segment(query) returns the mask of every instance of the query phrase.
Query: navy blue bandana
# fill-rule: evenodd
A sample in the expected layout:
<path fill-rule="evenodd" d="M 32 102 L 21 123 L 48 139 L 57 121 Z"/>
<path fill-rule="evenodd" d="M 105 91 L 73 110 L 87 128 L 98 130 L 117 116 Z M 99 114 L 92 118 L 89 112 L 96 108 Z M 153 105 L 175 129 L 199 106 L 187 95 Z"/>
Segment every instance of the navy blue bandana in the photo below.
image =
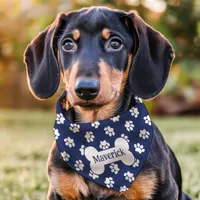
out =
<path fill-rule="evenodd" d="M 139 98 L 136 98 L 136 104 L 129 110 L 122 114 L 109 119 L 96 121 L 92 123 L 72 123 L 65 117 L 67 112 L 64 105 L 66 92 L 57 102 L 57 116 L 54 127 L 54 133 L 56 142 L 64 161 L 73 169 L 78 173 L 88 179 L 109 188 L 123 192 L 127 191 L 139 173 L 148 156 L 150 149 L 153 136 L 153 129 L 151 120 L 145 106 Z"/>

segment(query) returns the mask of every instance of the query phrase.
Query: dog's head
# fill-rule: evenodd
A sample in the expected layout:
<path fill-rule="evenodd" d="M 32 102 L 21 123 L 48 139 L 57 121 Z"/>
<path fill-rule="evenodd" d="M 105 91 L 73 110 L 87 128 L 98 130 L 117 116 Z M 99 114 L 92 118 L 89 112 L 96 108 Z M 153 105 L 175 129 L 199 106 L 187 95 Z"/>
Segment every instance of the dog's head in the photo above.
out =
<path fill-rule="evenodd" d="M 25 53 L 25 61 L 27 68 L 28 81 L 32 92 L 38 99 L 45 99 L 51 97 L 56 91 L 59 85 L 61 74 L 65 82 L 69 101 L 72 106 L 78 105 L 84 107 L 90 106 L 99 107 L 108 104 L 118 98 L 125 87 L 128 87 L 132 93 L 144 99 L 152 98 L 159 94 L 166 82 L 174 55 L 172 48 L 168 41 L 158 32 L 148 25 L 134 12 L 127 13 L 119 10 L 113 10 L 103 7 L 91 7 L 93 8 L 84 9 L 66 14 L 59 14 L 54 22 L 45 30 L 38 35 L 28 46 Z"/>

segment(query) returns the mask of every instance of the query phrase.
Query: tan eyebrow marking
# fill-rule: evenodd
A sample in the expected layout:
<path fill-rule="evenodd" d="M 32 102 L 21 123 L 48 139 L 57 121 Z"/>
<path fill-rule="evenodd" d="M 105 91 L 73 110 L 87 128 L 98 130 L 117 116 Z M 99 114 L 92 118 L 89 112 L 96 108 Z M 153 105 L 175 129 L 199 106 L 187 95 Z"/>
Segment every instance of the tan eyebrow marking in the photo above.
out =
<path fill-rule="evenodd" d="M 80 31 L 77 29 L 76 29 L 72 31 L 72 35 L 74 39 L 74 40 L 78 40 L 80 37 Z"/>
<path fill-rule="evenodd" d="M 104 28 L 102 32 L 102 34 L 103 38 L 107 40 L 110 36 L 110 30 L 106 28 Z"/>

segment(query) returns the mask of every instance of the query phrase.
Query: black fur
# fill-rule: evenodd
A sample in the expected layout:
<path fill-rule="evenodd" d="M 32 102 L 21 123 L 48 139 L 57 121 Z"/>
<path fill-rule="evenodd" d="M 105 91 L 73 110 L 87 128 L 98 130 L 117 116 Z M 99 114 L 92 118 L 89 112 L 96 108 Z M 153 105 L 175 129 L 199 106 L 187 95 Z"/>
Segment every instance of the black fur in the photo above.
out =
<path fill-rule="evenodd" d="M 165 37 L 144 22 L 141 18 L 137 16 L 133 13 L 128 16 L 132 22 L 133 29 L 133 34 L 137 34 L 136 35 L 138 42 L 138 47 L 137 52 L 134 58 L 130 73 L 129 81 L 131 90 L 133 91 L 133 93 L 144 99 L 152 98 L 159 94 L 163 88 L 167 80 L 169 73 L 171 64 L 174 58 L 174 53 L 172 47 L 169 42 Z"/>
<path fill-rule="evenodd" d="M 129 53 L 133 54 L 132 65 L 129 72 L 129 79 L 121 99 L 121 107 L 116 110 L 116 115 L 128 110 L 132 94 L 147 99 L 154 97 L 161 91 L 165 84 L 169 74 L 170 67 L 174 57 L 173 50 L 168 41 L 158 32 L 148 25 L 138 16 L 133 12 L 128 13 L 121 11 L 95 7 L 88 9 L 84 9 L 72 12 L 66 15 L 62 14 L 58 16 L 55 22 L 30 43 L 25 53 L 25 61 L 27 65 L 28 79 L 33 93 L 39 98 L 44 99 L 53 95 L 56 91 L 58 87 L 60 79 L 60 71 L 63 72 L 73 65 L 72 64 L 78 60 L 83 61 L 79 64 L 78 71 L 78 75 L 99 76 L 99 70 L 98 66 L 99 58 L 103 59 L 111 66 L 116 68 L 120 71 L 126 71 Z M 158 183 L 155 191 L 152 191 L 153 200 L 189 200 L 190 198 L 182 192 L 182 184 L 181 171 L 178 163 L 173 153 L 166 143 L 157 127 L 153 123 L 154 129 L 154 138 L 152 142 L 152 147 L 148 159 L 142 169 L 141 174 L 146 175 L 150 172 L 155 172 Z M 103 191 L 102 187 L 84 178 L 84 180 L 89 189 L 89 195 L 85 196 L 79 193 L 81 200 L 89 199 L 100 200 L 126 200 L 123 194 L 116 195 L 112 195 L 107 191 Z M 123 46 L 120 51 L 110 52 L 105 51 L 106 41 L 102 39 L 101 32 L 105 27 L 113 31 L 112 34 L 118 33 L 123 41 Z M 64 173 L 76 173 L 69 168 L 63 160 L 57 147 L 55 145 L 51 153 L 48 173 L 51 174 L 52 167 L 61 169 Z M 77 51 L 72 53 L 63 51 L 62 46 L 64 40 L 76 28 L 82 31 L 80 39 L 76 42 L 79 47 Z M 72 121 L 77 120 L 73 107 L 66 117 Z M 53 190 L 50 195 L 50 200 L 58 200 L 63 199 Z M 59 69 L 57 58 L 57 53 L 59 53 L 60 59 L 60 67 Z"/>
<path fill-rule="evenodd" d="M 56 49 L 55 45 L 56 39 L 56 33 L 61 27 L 63 14 L 60 14 L 52 24 L 47 29 L 42 32 L 34 39 L 32 41 L 28 46 L 25 52 L 24 56 L 24 60 L 26 65 L 28 81 L 31 91 L 37 98 L 41 99 L 45 99 L 51 97 L 55 93 L 58 88 L 60 81 L 60 69 L 58 65 Z"/>

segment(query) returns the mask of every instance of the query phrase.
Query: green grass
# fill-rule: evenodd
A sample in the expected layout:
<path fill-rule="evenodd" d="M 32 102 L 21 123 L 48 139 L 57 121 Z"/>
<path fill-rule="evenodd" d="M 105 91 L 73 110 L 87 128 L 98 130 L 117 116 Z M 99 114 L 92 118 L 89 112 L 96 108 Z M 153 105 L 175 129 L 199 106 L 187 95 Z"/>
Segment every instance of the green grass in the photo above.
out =
<path fill-rule="evenodd" d="M 53 141 L 53 135 L 52 130 L 55 114 L 46 112 L 38 111 L 31 112 L 23 111 L 9 111 L 1 110 L 0 113 L 0 191 L 0 200 L 39 200 L 45 199 L 48 188 L 48 182 L 46 174 L 46 160 Z M 194 200 L 200 200 L 200 122 L 200 118 L 178 117 L 174 117 L 172 118 L 154 118 L 155 123 L 157 124 L 164 136 L 167 142 L 171 147 L 175 153 L 178 159 L 182 169 L 184 190 L 192 196 Z"/>

